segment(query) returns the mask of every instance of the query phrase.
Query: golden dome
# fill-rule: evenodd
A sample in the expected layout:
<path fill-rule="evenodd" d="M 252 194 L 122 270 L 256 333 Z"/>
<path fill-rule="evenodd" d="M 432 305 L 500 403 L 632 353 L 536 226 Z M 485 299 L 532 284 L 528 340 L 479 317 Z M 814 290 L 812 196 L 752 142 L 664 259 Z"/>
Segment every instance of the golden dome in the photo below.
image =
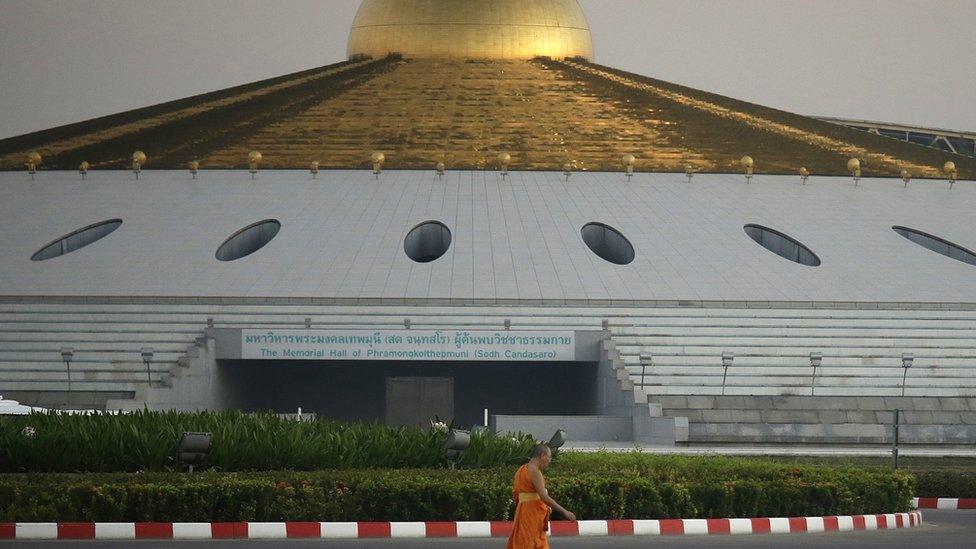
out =
<path fill-rule="evenodd" d="M 592 61 L 593 50 L 590 32 L 585 16 L 577 0 L 363 0 L 353 24 L 348 45 L 349 58 L 364 56 L 379 58 L 391 53 L 398 53 L 411 58 L 446 57 L 480 59 L 525 59 L 541 56 L 554 58 L 581 57 Z"/>

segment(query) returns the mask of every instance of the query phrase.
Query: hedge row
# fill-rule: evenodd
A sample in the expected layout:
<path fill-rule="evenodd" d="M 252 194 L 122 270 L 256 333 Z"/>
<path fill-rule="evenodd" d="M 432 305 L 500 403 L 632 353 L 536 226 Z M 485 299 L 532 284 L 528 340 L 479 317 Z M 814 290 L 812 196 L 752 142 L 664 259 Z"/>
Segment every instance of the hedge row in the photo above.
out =
<path fill-rule="evenodd" d="M 505 520 L 512 518 L 511 486 L 512 468 L 461 471 L 439 470 L 416 470 L 244 473 L 163 473 L 96 475 L 0 475 L 0 522 L 91 521 L 103 522 L 126 521 L 203 522 L 218 521 L 455 521 Z M 550 493 L 581 519 L 650 518 L 683 518 L 835 515 L 908 511 L 914 487 L 911 475 L 873 470 L 835 471 L 834 476 L 791 474 L 772 479 L 742 478 L 723 480 L 708 477 L 680 482 L 664 482 L 633 475 L 582 474 L 569 470 L 548 472 Z"/>
<path fill-rule="evenodd" d="M 914 473 L 917 479 L 917 496 L 922 497 L 976 498 L 976 472 L 963 472 L 947 470 L 935 470 L 931 471 L 923 471 Z"/>
<path fill-rule="evenodd" d="M 59 413 L 33 414 L 26 416 L 0 416 L 0 473 L 35 472 L 129 472 L 179 470 L 175 448 L 183 431 L 212 432 L 212 447 L 207 461 L 201 469 L 232 471 L 312 470 L 350 468 L 434 468 L 448 466 L 442 447 L 447 436 L 446 425 L 439 429 L 396 428 L 367 423 L 350 424 L 327 420 L 301 421 L 282 419 L 273 414 L 244 414 L 236 411 L 188 413 L 140 411 L 126 414 L 71 415 Z M 458 467 L 479 468 L 521 464 L 529 454 L 535 441 L 528 435 L 498 436 L 484 432 L 473 434 L 470 448 L 461 456 Z"/>

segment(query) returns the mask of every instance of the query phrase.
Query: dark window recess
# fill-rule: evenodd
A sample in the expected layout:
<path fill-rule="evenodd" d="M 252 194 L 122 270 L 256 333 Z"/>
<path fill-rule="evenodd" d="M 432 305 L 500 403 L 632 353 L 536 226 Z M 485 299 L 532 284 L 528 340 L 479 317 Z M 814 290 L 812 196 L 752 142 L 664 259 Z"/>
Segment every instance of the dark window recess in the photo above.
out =
<path fill-rule="evenodd" d="M 899 226 L 895 226 L 891 228 L 897 233 L 907 239 L 923 247 L 940 254 L 965 263 L 976 266 L 976 254 L 969 250 L 939 237 L 932 235 L 910 228 Z"/>
<path fill-rule="evenodd" d="M 635 252 L 633 247 L 626 237 L 612 227 L 601 223 L 590 223 L 581 228 L 581 235 L 584 242 L 591 251 L 601 258 L 609 262 L 620 265 L 630 264 L 635 258 Z"/>
<path fill-rule="evenodd" d="M 31 261 L 41 261 L 65 255 L 89 245 L 106 237 L 119 228 L 123 223 L 121 219 L 112 219 L 81 228 L 48 244 L 31 256 Z"/>
<path fill-rule="evenodd" d="M 236 232 L 219 247 L 216 253 L 216 259 L 225 262 L 237 260 L 248 256 L 258 251 L 274 239 L 280 230 L 281 224 L 278 220 L 269 219 L 248 226 Z"/>
<path fill-rule="evenodd" d="M 821 265 L 821 261 L 815 253 L 798 241 L 776 230 L 753 224 L 749 224 L 744 227 L 746 234 L 759 244 L 768 250 L 788 260 L 807 266 L 816 267 Z"/>
<path fill-rule="evenodd" d="M 452 240 L 451 230 L 445 225 L 437 221 L 427 221 L 416 226 L 406 236 L 404 242 L 404 251 L 411 260 L 420 263 L 430 263 L 440 258 L 449 250 Z"/>

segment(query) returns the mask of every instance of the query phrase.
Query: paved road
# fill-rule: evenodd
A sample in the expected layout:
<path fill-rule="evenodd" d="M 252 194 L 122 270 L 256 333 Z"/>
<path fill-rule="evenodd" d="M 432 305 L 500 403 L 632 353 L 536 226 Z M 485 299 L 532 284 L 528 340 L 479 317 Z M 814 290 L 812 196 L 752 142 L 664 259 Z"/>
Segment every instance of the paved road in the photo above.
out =
<path fill-rule="evenodd" d="M 976 511 L 943 511 L 929 510 L 923 512 L 924 525 L 914 529 L 836 533 L 725 536 L 639 537 L 594 538 L 556 538 L 552 542 L 553 549 L 588 548 L 688 547 L 749 547 L 852 548 L 924 546 L 936 546 L 940 548 L 973 548 L 976 537 Z M 143 547 L 149 549 L 239 549 L 270 549 L 284 546 L 302 549 L 326 545 L 331 548 L 352 549 L 408 549 L 461 547 L 465 549 L 498 549 L 505 546 L 505 540 L 378 540 L 324 542 L 320 540 L 224 541 L 140 541 L 105 542 L 91 541 L 57 542 L 0 542 L 0 549 L 27 547 L 45 549 L 71 547 L 115 549 L 126 547 Z"/>

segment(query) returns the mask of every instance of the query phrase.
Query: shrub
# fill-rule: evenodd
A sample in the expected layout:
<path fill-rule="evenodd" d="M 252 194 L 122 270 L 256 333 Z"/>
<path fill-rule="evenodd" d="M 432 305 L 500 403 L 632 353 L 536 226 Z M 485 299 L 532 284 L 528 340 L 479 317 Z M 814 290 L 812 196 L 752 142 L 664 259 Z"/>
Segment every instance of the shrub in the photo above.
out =
<path fill-rule="evenodd" d="M 917 486 L 917 493 L 919 497 L 944 497 L 967 498 L 976 498 L 976 473 L 947 470 L 928 471 L 916 472 Z"/>
<path fill-rule="evenodd" d="M 247 473 L 169 473 L 42 475 L 7 475 L 0 477 L 0 522 L 57 521 L 136 521 L 193 522 L 226 521 L 469 521 L 510 519 L 515 509 L 511 497 L 512 467 L 464 471 L 430 470 L 344 471 Z M 663 483 L 638 476 L 580 474 L 555 468 L 547 472 L 550 493 L 581 519 L 648 518 L 687 518 L 822 515 L 908 511 L 911 495 L 911 477 L 904 473 L 839 474 L 831 481 L 798 478 L 719 480 L 708 478 Z"/>

